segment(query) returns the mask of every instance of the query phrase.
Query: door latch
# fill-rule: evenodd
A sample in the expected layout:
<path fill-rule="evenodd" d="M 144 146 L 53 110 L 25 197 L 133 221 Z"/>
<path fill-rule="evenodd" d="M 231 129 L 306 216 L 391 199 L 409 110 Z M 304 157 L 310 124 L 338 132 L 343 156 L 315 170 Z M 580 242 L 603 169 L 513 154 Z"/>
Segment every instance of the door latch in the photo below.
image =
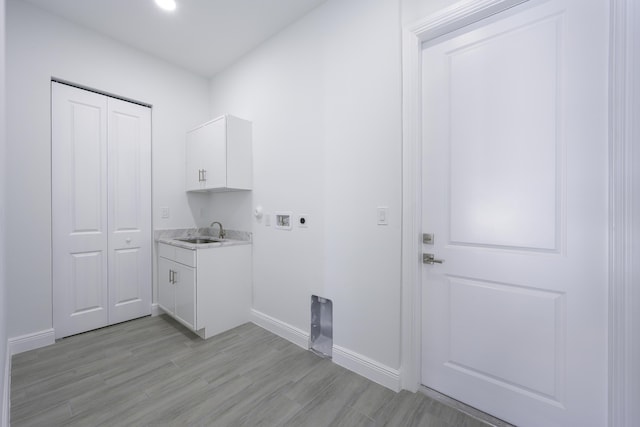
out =
<path fill-rule="evenodd" d="M 434 234 L 428 233 L 423 233 L 422 236 L 422 243 L 425 244 L 433 244 L 434 242 Z"/>
<path fill-rule="evenodd" d="M 433 264 L 438 263 L 436 264 L 441 264 L 445 261 L 440 259 L 435 259 L 435 258 L 434 254 L 428 253 L 423 253 L 423 263 L 426 264 Z"/>

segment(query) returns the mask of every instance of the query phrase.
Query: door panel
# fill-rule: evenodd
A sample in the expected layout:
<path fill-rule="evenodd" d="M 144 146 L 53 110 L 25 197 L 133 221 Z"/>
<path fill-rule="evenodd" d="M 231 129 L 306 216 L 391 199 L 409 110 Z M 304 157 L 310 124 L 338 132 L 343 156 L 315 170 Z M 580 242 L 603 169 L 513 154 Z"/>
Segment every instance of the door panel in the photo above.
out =
<path fill-rule="evenodd" d="M 70 175 L 71 194 L 70 201 L 73 205 L 72 225 L 71 232 L 103 232 L 104 204 L 102 200 L 105 182 L 102 178 L 105 168 L 105 158 L 104 123 L 104 105 L 96 98 L 95 102 L 100 102 L 100 105 L 90 105 L 69 101 L 67 106 L 70 110 L 68 134 L 67 148 L 71 156 L 68 160 L 71 166 Z"/>
<path fill-rule="evenodd" d="M 562 371 L 562 348 L 560 340 L 563 336 L 563 296 L 557 293 L 491 282 L 454 277 L 448 277 L 449 305 L 450 344 L 448 366 L 470 375 L 528 390 L 553 399 L 558 399 L 558 376 Z"/>
<path fill-rule="evenodd" d="M 424 265 L 422 283 L 422 382 L 427 386 L 519 426 L 606 425 L 607 188 L 606 183 L 607 157 L 607 9 L 606 2 L 551 1 L 515 8 L 467 31 L 424 47 L 423 54 L 423 233 L 434 233 L 434 244 L 423 244 L 423 250 L 445 263 Z"/>
<path fill-rule="evenodd" d="M 112 111 L 114 101 L 110 103 L 110 129 L 109 140 L 111 152 L 111 167 L 113 190 L 113 222 L 112 226 L 114 230 L 130 230 L 139 228 L 140 214 L 140 205 L 139 201 L 141 194 L 140 178 L 141 172 L 140 168 L 141 150 L 141 146 L 138 140 L 141 132 L 139 118 L 134 116 L 126 115 L 119 111 Z"/>
<path fill-rule="evenodd" d="M 70 254 L 72 265 L 72 271 L 70 287 L 72 291 L 73 304 L 70 315 L 72 316 L 79 316 L 86 313 L 103 311 L 106 304 L 104 297 L 104 275 L 103 273 L 104 255 L 101 250 L 100 252 L 87 252 L 74 254 Z M 102 326 L 102 322 L 97 324 Z"/>
<path fill-rule="evenodd" d="M 107 184 L 105 179 L 107 166 L 107 104 L 104 96 L 53 83 L 52 88 L 52 236 L 54 245 L 53 256 L 53 285 L 54 319 L 56 338 L 75 334 L 90 328 L 98 328 L 108 324 L 107 268 Z"/>
<path fill-rule="evenodd" d="M 557 178 L 558 156 L 562 144 L 557 113 L 559 100 L 558 86 L 562 71 L 558 60 L 560 16 L 554 16 L 546 19 L 518 26 L 494 37 L 463 45 L 447 53 L 450 77 L 450 152 L 451 240 L 458 243 L 484 246 L 493 245 L 519 248 L 556 250 L 556 226 L 559 215 L 557 200 L 559 185 Z"/>
<path fill-rule="evenodd" d="M 111 290 L 113 293 L 113 302 L 115 307 L 120 307 L 124 304 L 131 304 L 139 301 L 141 292 L 139 279 L 140 275 L 140 250 L 136 249 L 122 249 L 112 252 L 115 261 L 114 266 L 115 273 L 114 276 L 114 285 Z"/>
<path fill-rule="evenodd" d="M 115 323 L 150 314 L 152 297 L 151 268 L 151 171 L 151 144 L 150 109 L 139 105 L 115 99 L 109 98 L 108 102 L 109 112 L 108 122 L 109 130 L 108 138 L 109 152 L 109 229 L 110 237 L 109 258 L 110 280 L 110 322 Z"/>

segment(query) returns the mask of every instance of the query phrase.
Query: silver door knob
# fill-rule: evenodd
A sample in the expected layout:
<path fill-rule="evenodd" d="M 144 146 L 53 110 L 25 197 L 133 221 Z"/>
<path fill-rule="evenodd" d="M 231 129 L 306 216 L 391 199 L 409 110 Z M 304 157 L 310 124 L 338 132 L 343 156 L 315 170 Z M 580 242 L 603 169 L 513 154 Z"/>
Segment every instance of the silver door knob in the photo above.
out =
<path fill-rule="evenodd" d="M 423 263 L 426 264 L 434 264 L 436 263 L 441 264 L 445 261 L 444 260 L 436 259 L 435 258 L 434 254 L 428 253 L 423 253 Z"/>

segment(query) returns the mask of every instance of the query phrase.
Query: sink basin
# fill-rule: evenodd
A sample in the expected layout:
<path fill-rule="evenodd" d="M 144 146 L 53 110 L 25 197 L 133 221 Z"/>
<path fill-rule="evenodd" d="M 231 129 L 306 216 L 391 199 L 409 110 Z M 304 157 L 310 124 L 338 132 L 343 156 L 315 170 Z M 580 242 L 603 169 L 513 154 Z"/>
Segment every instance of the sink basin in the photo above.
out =
<path fill-rule="evenodd" d="M 188 238 L 178 238 L 174 240 L 195 244 L 204 244 L 221 242 L 222 240 L 221 239 L 206 237 L 190 237 Z"/>

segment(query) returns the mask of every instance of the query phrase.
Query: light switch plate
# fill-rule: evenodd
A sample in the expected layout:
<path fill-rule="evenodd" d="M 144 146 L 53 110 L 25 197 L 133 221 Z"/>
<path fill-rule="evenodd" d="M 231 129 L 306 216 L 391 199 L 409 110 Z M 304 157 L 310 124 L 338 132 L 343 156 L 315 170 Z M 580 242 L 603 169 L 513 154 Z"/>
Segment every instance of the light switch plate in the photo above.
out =
<path fill-rule="evenodd" d="M 377 210 L 377 224 L 380 225 L 388 225 L 388 207 L 378 207 Z"/>
<path fill-rule="evenodd" d="M 170 216 L 170 212 L 169 207 L 162 207 L 160 208 L 161 218 L 164 219 L 168 219 Z"/>

